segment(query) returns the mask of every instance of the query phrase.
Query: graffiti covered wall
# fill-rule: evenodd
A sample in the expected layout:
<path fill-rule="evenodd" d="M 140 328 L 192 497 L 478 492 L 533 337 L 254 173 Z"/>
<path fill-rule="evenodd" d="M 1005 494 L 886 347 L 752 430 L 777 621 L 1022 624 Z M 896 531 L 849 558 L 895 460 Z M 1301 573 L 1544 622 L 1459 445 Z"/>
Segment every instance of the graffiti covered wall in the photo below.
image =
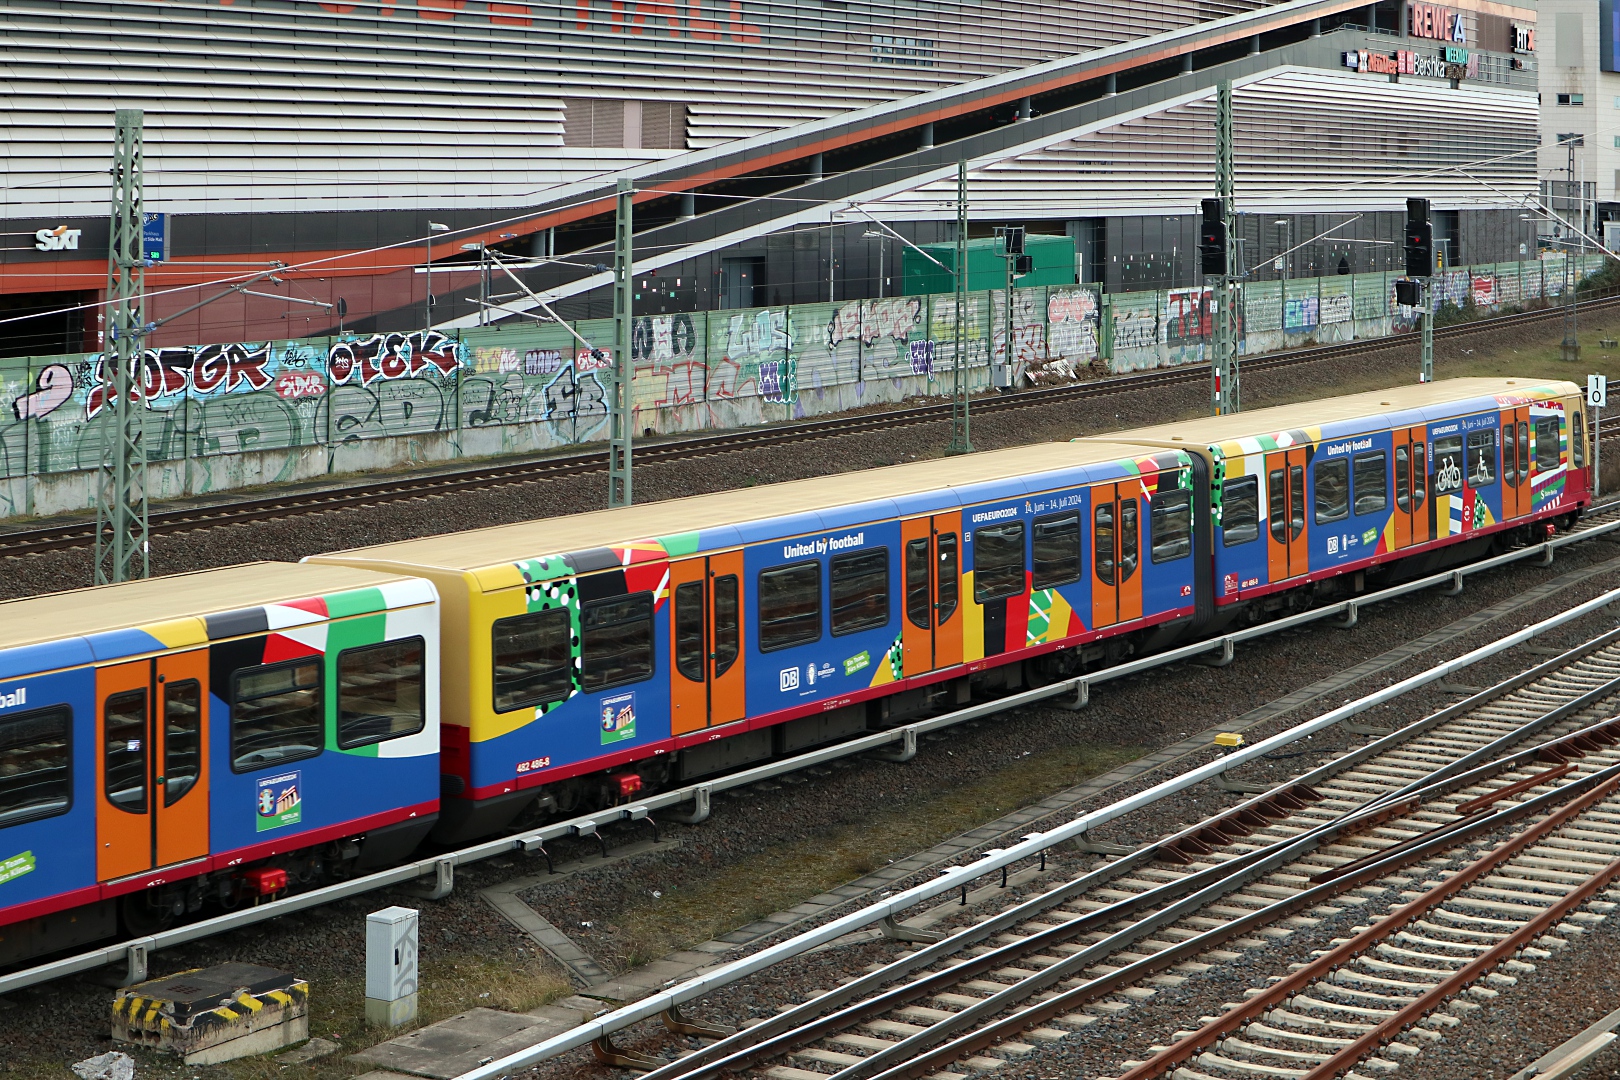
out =
<path fill-rule="evenodd" d="M 453 337 L 433 330 L 325 339 L 217 344 L 145 351 L 131 367 L 131 397 L 144 419 L 150 491 L 162 497 L 430 461 L 545 450 L 606 438 L 612 320 L 593 321 L 477 329 Z M 634 429 L 671 433 L 773 422 L 952 392 L 958 323 L 954 295 L 938 294 L 772 308 L 643 316 L 632 327 Z M 963 322 L 964 366 L 975 393 L 1001 377 L 1015 386 L 1049 385 L 1205 359 L 1213 321 L 1213 292 L 1207 287 L 1106 296 L 1090 285 L 1013 290 L 1010 350 L 1006 291 L 970 294 Z M 0 515 L 54 512 L 91 506 L 93 473 L 116 401 L 113 361 L 101 354 L 0 360 Z M 1392 274 L 1247 283 L 1236 296 L 1241 351 L 1251 354 L 1316 342 L 1379 336 L 1410 329 L 1416 315 L 1394 304 Z M 1455 269 L 1435 278 L 1435 302 L 1490 309 L 1556 295 L 1564 288 L 1565 264 L 1553 259 Z M 1584 275 L 1602 266 L 1594 255 L 1577 268 Z"/>

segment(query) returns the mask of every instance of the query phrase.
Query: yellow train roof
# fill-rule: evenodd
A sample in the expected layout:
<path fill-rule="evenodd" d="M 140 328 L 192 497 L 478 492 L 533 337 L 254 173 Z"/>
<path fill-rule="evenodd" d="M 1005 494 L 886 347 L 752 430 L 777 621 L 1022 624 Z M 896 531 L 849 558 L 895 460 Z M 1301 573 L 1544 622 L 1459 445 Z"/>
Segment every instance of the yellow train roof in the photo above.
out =
<path fill-rule="evenodd" d="M 1318 427 L 1336 422 L 1411 412 L 1464 401 L 1506 395 L 1542 400 L 1584 393 L 1576 384 L 1561 380 L 1473 377 L 1412 384 L 1357 394 L 1252 410 L 1224 416 L 1187 419 L 1130 431 L 1098 434 L 1096 440 L 1140 441 L 1155 445 L 1181 443 L 1193 446 L 1209 446 L 1272 433 Z"/>
<path fill-rule="evenodd" d="M 405 569 L 413 567 L 471 571 L 542 556 L 612 546 L 809 513 L 873 501 L 891 499 L 1111 461 L 1131 461 L 1144 455 L 1141 447 L 1093 440 L 1082 442 L 1054 442 L 917 462 L 564 516 L 329 553 L 315 559 Z"/>
<path fill-rule="evenodd" d="M 312 566 L 283 562 L 259 562 L 237 566 L 80 589 L 0 602 L 0 649 L 123 630 L 299 599 L 379 586 L 402 579 L 402 575 L 338 566 Z"/>

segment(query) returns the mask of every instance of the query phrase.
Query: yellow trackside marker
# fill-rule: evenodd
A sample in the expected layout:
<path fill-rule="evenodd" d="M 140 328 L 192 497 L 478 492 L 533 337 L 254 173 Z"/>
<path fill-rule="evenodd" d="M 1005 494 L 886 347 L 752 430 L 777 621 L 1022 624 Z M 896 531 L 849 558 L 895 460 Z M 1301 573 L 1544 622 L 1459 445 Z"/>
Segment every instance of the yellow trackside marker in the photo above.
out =
<path fill-rule="evenodd" d="M 1215 745 L 1228 748 L 1236 748 L 1244 745 L 1244 739 L 1241 733 L 1227 732 L 1217 733 L 1213 740 Z"/>

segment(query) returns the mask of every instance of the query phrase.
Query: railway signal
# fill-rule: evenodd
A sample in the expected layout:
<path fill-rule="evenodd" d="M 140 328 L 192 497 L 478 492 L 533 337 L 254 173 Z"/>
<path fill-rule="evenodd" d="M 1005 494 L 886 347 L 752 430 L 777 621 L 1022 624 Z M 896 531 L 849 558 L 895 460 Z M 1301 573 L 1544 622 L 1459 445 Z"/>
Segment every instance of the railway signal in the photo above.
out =
<path fill-rule="evenodd" d="M 1408 215 L 1405 248 L 1406 263 L 1405 272 L 1408 277 L 1432 277 L 1435 264 L 1433 233 L 1429 200 L 1410 197 L 1407 201 Z"/>
<path fill-rule="evenodd" d="M 1227 272 L 1227 254 L 1228 238 L 1224 214 L 1223 200 L 1218 198 L 1201 199 L 1201 222 L 1199 248 L 1201 270 L 1206 277 L 1224 277 Z"/>
<path fill-rule="evenodd" d="M 1420 382 L 1433 382 L 1433 314 L 1426 284 L 1435 268 L 1433 234 L 1429 199 L 1409 198 L 1407 202 L 1408 214 L 1405 249 L 1406 275 L 1410 278 L 1408 294 L 1416 293 L 1414 303 L 1408 306 L 1417 306 L 1420 312 L 1421 354 Z M 1400 297 L 1400 283 L 1397 283 L 1397 296 Z"/>

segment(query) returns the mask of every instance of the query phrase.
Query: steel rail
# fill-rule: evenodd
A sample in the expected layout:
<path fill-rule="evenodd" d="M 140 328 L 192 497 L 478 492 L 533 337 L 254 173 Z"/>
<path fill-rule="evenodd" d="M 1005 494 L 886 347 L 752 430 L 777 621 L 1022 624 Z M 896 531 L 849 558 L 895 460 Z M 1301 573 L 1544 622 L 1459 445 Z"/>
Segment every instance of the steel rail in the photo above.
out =
<path fill-rule="evenodd" d="M 590 450 L 555 457 L 283 495 L 164 510 L 150 515 L 150 531 L 157 535 L 173 535 L 191 531 L 348 509 L 601 472 L 607 468 L 606 450 Z M 641 464 L 690 459 L 819 438 L 838 437 L 948 420 L 951 406 L 943 403 L 652 443 L 637 447 Z M 974 401 L 974 410 L 981 413 L 1007 412 L 1203 380 L 1209 365 L 1193 364 L 1126 374 L 1076 385 L 1058 386 Z M 1411 336 L 1402 334 L 1295 350 L 1244 361 L 1248 372 L 1273 370 L 1406 347 Z M 0 531 L 0 558 L 87 546 L 94 540 L 94 522 Z M 1437 337 L 1458 337 L 1564 317 L 1564 308 L 1502 316 L 1440 328 Z M 1620 296 L 1580 301 L 1581 308 L 1605 309 L 1620 304 Z"/>
<path fill-rule="evenodd" d="M 127 964 L 130 983 L 144 979 L 150 953 L 353 896 L 430 877 L 436 879 L 435 895 L 444 895 L 453 887 L 455 867 L 513 853 L 544 857 L 546 841 L 596 834 L 603 826 L 646 819 L 654 811 L 691 803 L 700 821 L 714 794 L 844 757 L 898 746 L 911 753 L 922 734 L 1067 694 L 1086 698 L 1095 685 L 1220 650 L 1229 656 L 1237 643 L 1343 614 L 1348 608 L 1369 605 L 1439 585 L 1455 585 L 1468 575 L 1536 556 L 1549 566 L 1556 549 L 1620 531 L 1620 515 L 1613 520 L 1574 531 L 1533 546 L 1349 600 L 1059 682 L 651 796 L 624 807 L 570 819 L 244 909 L 0 975 L 0 994 L 115 964 Z M 1154 802 L 1392 699 L 1385 689 L 1284 732 L 1097 811 L 1046 834 L 1033 834 L 1018 846 L 946 872 L 940 879 L 853 914 L 852 930 L 870 925 L 931 897 L 949 891 Z M 1592 612 L 1608 601 L 1600 597 L 1442 665 L 1421 679 L 1429 683 Z M 688 991 L 685 983 L 665 993 L 681 992 L 679 1003 L 700 996 L 711 984 Z M 781 955 L 783 959 L 833 938 L 818 938 Z M 663 1007 L 645 1015 L 613 1023 L 622 1027 L 662 1012 Z M 753 973 L 756 969 L 729 971 L 726 983 Z M 1620 509 L 1619 500 L 1592 509 L 1600 513 Z M 598 1027 L 619 1015 L 614 1013 L 592 1022 Z M 571 1043 L 552 1052 L 559 1052 L 584 1043 Z M 1620 589 L 1603 595 L 1620 599 Z"/>
<path fill-rule="evenodd" d="M 1438 766 L 1406 793 L 1388 793 L 1297 834 L 1127 899 L 1121 900 L 830 1014 L 826 1010 L 917 967 L 935 963 L 1124 871 L 1122 862 L 1112 863 L 1002 914 L 988 931 L 977 925 L 646 1074 L 643 1080 L 703 1080 L 747 1068 L 882 1012 L 1008 964 L 1023 954 L 1039 953 L 1099 926 L 1130 918 L 1166 899 L 1174 903 L 924 1030 L 834 1074 L 840 1080 L 858 1080 L 880 1068 L 905 1064 L 879 1073 L 883 1080 L 928 1073 L 960 1057 L 1127 985 L 1110 975 L 1043 1003 L 1037 1013 L 1025 1011 L 939 1051 L 912 1057 L 958 1030 L 993 1015 L 1073 975 L 1348 832 L 1412 813 L 1418 806 L 1534 760 L 1552 749 L 1585 737 L 1620 743 L 1620 719 L 1610 718 L 1561 737 L 1476 766 L 1459 775 L 1448 766 Z M 1479 834 L 1524 811 L 1520 803 L 1489 819 L 1472 813 L 1339 868 L 1330 879 L 1310 883 L 1338 888 L 1310 889 L 1232 922 L 1153 955 L 1149 970 L 1136 965 L 1125 970 L 1151 973 L 1345 890 L 1362 885 L 1435 850 L 1438 841 Z M 1520 726 L 1520 737 L 1544 728 L 1545 714 Z M 1619 679 L 1610 681 L 1596 701 L 1620 693 Z M 1268 797 L 1300 786 L 1289 780 L 1268 793 Z M 1590 653 L 1588 642 L 1558 660 Z M 1154 852 L 1150 844 L 1132 855 Z M 1613 641 L 1613 632 L 1596 640 Z"/>
<path fill-rule="evenodd" d="M 1377 879 L 1397 869 L 1487 833 L 1503 825 L 1580 794 L 1575 806 L 1587 805 L 1620 785 L 1619 764 L 1529 800 L 1427 832 L 1345 877 L 1319 884 L 1058 994 L 943 1046 L 926 1049 L 930 1040 L 994 1014 L 1096 963 L 1102 954 L 1093 955 L 1103 942 L 1036 974 L 891 1047 L 833 1074 L 836 1080 L 912 1080 L 1024 1030 L 1124 988 L 1167 967 L 1192 958 L 1231 939 Z M 1306 853 L 1316 845 L 1292 843 L 1274 865 L 1283 865 Z M 1126 946 L 1137 927 L 1131 926 L 1115 934 Z M 1176 917 L 1198 909 L 1189 897 Z M 1155 930 L 1175 920 L 1154 918 Z M 1266 996 L 1270 1007 L 1285 999 Z M 1129 1072 L 1118 1080 L 1141 1080 Z M 1083 955 L 1087 963 L 1074 963 Z"/>
<path fill-rule="evenodd" d="M 1151 1080 L 1294 995 L 1406 926 L 1620 788 L 1619 763 L 1518 805 L 1522 808 L 1548 806 L 1556 796 L 1580 789 L 1580 798 L 1526 828 L 1470 865 L 1339 945 L 1120 1076 L 1117 1080 Z M 1561 899 L 1467 965 L 1306 1074 L 1312 1080 L 1338 1075 L 1494 967 L 1498 962 L 1558 923 L 1567 912 L 1620 874 L 1619 857 Z"/>

